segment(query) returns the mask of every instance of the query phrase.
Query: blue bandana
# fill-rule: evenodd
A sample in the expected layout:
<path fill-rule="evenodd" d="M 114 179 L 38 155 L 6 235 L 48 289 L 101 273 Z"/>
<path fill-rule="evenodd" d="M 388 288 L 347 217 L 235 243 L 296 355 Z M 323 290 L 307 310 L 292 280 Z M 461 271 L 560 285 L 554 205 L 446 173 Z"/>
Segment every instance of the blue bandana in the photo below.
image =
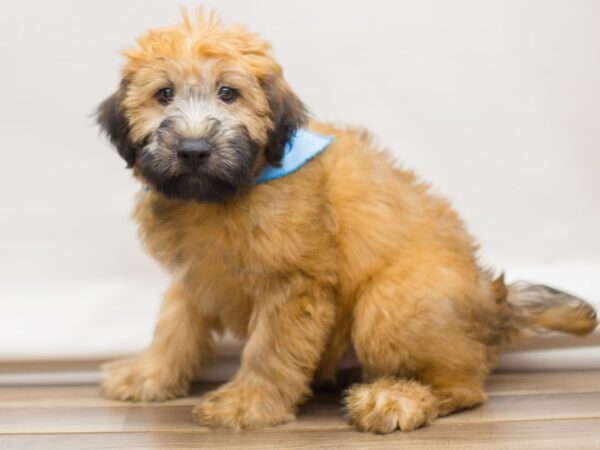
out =
<path fill-rule="evenodd" d="M 298 129 L 287 143 L 284 149 L 284 153 L 280 167 L 269 166 L 265 167 L 256 181 L 257 185 L 273 180 L 284 177 L 298 170 L 317 155 L 329 146 L 334 139 L 334 136 L 324 136 L 305 129 Z"/>

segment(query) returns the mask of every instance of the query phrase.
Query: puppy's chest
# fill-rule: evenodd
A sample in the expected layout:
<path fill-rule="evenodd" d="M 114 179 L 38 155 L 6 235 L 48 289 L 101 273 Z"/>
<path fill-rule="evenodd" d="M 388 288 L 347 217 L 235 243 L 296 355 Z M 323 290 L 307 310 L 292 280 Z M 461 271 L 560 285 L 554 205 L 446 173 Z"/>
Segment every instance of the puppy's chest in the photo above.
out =
<path fill-rule="evenodd" d="M 218 214 L 212 206 L 181 207 L 146 201 L 136 207 L 135 215 L 140 225 L 140 234 L 145 245 L 152 255 L 173 272 L 185 273 L 200 283 L 223 289 L 231 285 L 239 287 L 256 285 L 269 280 L 296 265 L 303 246 L 304 240 L 299 232 L 287 229 L 282 221 L 268 216 L 256 221 L 250 214 Z"/>

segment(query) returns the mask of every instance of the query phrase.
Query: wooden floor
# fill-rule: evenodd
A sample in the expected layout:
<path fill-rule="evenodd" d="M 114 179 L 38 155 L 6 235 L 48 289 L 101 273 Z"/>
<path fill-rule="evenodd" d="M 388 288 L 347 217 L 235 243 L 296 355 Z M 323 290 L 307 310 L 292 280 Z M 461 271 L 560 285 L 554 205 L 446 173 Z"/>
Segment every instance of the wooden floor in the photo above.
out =
<path fill-rule="evenodd" d="M 128 449 L 226 448 L 265 449 L 329 449 L 333 448 L 376 449 L 392 448 L 413 449 L 549 449 L 572 450 L 600 449 L 600 371 L 576 372 L 513 374 L 495 374 L 488 384 L 489 402 L 482 407 L 440 419 L 431 426 L 408 433 L 397 432 L 391 435 L 379 436 L 356 432 L 343 421 L 338 397 L 333 394 L 321 394 L 302 408 L 296 422 L 267 430 L 238 433 L 223 431 L 213 431 L 196 426 L 191 419 L 190 410 L 199 395 L 213 385 L 198 385 L 190 397 L 161 404 L 126 404 L 101 399 L 97 386 L 29 387 L 0 387 L 0 449 Z"/>

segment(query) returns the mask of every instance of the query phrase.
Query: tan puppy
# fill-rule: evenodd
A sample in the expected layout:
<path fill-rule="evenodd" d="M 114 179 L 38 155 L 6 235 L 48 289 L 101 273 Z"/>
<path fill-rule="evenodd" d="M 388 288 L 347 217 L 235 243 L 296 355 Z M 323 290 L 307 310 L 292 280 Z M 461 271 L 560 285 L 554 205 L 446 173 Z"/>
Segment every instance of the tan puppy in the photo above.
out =
<path fill-rule="evenodd" d="M 159 401 L 185 395 L 195 374 L 210 356 L 216 336 L 227 330 L 247 340 L 238 374 L 225 385 L 203 397 L 193 412 L 197 422 L 204 425 L 237 429 L 269 426 L 292 420 L 297 407 L 309 395 L 311 382 L 334 381 L 339 359 L 352 346 L 362 367 L 363 383 L 350 387 L 345 400 L 350 421 L 360 429 L 383 433 L 417 428 L 453 411 L 477 405 L 486 399 L 482 386 L 491 369 L 499 346 L 528 328 L 545 328 L 586 335 L 597 326 L 593 309 L 583 301 L 547 287 L 524 284 L 506 286 L 476 263 L 476 244 L 446 201 L 432 194 L 412 173 L 395 168 L 388 154 L 374 147 L 367 132 L 308 121 L 303 105 L 288 86 L 267 42 L 239 27 L 224 27 L 216 18 L 200 15 L 196 27 L 185 16 L 182 25 L 149 32 L 127 56 L 121 87 L 99 107 L 99 122 L 146 190 L 139 195 L 135 212 L 144 245 L 173 275 L 150 349 L 136 359 L 111 364 L 106 370 L 102 389 L 109 398 L 134 401 Z M 336 137 L 334 142 L 323 152 L 291 175 L 262 184 L 254 182 L 266 165 L 279 165 L 285 143 L 299 126 Z"/>

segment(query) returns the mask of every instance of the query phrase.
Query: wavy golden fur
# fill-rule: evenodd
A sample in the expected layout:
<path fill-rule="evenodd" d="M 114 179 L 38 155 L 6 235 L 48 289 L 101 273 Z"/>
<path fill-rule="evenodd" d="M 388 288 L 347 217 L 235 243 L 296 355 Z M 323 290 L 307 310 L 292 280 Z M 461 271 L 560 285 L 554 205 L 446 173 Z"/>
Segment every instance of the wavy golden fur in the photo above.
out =
<path fill-rule="evenodd" d="M 237 429 L 261 427 L 291 421 L 299 404 L 310 395 L 312 384 L 334 381 L 340 359 L 352 347 L 362 368 L 362 381 L 344 394 L 349 420 L 360 429 L 383 433 L 419 427 L 456 410 L 472 407 L 486 400 L 483 387 L 500 345 L 528 328 L 547 328 L 579 334 L 591 332 L 596 325 L 593 309 L 581 300 L 541 285 L 506 285 L 477 264 L 477 246 L 450 205 L 434 194 L 410 172 L 396 168 L 387 153 L 375 147 L 368 133 L 307 120 L 304 106 L 291 90 L 266 41 L 240 27 L 225 27 L 213 16 L 200 15 L 196 26 L 185 16 L 181 25 L 149 32 L 135 49 L 129 50 L 120 88 L 99 107 L 99 122 L 141 183 L 150 189 L 138 195 L 135 215 L 145 247 L 173 274 L 173 284 L 166 294 L 151 347 L 141 356 L 106 367 L 102 390 L 110 399 L 158 401 L 185 395 L 193 378 L 211 354 L 216 337 L 226 329 L 247 340 L 238 373 L 230 382 L 203 396 L 193 413 L 199 424 Z M 266 164 L 278 165 L 289 134 L 302 125 L 320 133 L 335 135 L 335 140 L 326 151 L 289 176 L 256 186 L 253 181 Z"/>

